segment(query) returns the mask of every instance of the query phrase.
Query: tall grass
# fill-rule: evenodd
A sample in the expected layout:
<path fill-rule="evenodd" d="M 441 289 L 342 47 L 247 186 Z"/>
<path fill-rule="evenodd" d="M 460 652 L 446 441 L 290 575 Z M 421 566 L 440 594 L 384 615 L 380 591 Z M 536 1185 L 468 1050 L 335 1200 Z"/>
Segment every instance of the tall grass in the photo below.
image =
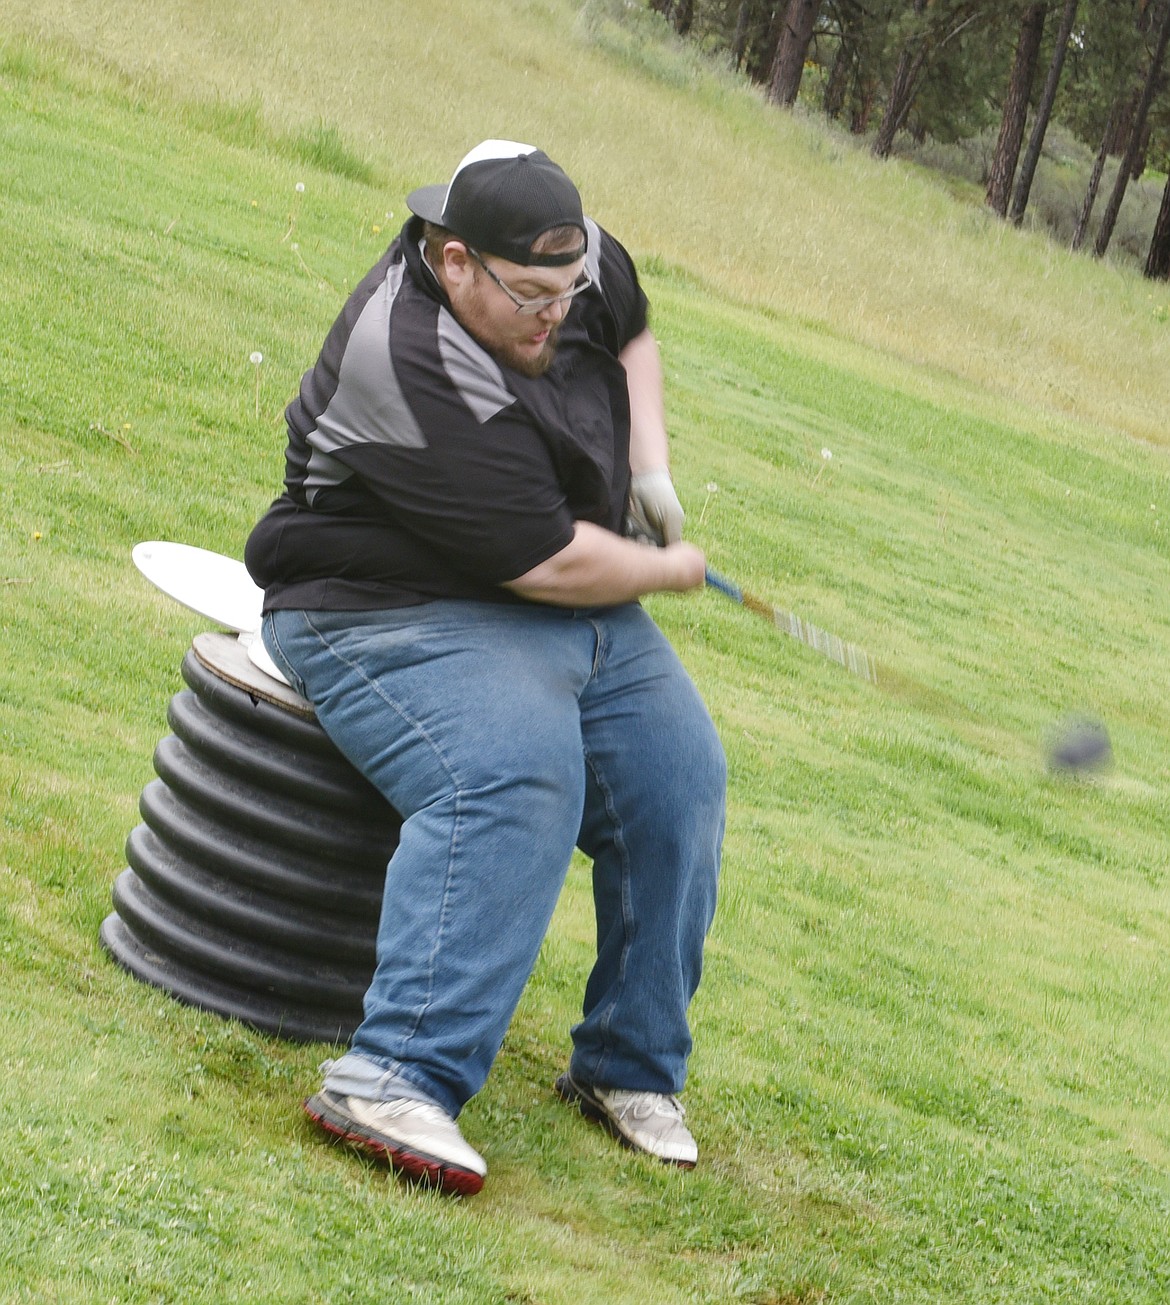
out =
<path fill-rule="evenodd" d="M 1170 1289 L 1166 797 L 1170 782 L 1165 448 L 1133 438 L 1165 378 L 1135 367 L 1160 327 L 1123 271 L 1066 260 L 1041 242 L 987 225 L 911 170 L 876 167 L 798 120 L 777 119 L 725 82 L 650 76 L 654 61 L 589 43 L 567 4 L 285 6 L 277 23 L 257 6 L 10 4 L 0 66 L 0 337 L 5 340 L 0 545 L 0 1065 L 0 1297 L 17 1301 L 747 1301 L 762 1305 L 826 1302 L 1162 1302 Z M 498 1066 L 463 1122 L 491 1169 L 481 1197 L 456 1203 L 419 1194 L 321 1144 L 296 1108 L 329 1048 L 291 1046 L 194 1011 L 116 971 L 96 940 L 188 639 L 206 625 L 147 588 L 128 561 L 138 539 L 175 538 L 235 554 L 282 476 L 281 411 L 343 299 L 397 226 L 406 187 L 444 174 L 466 143 L 489 130 L 536 139 L 587 177 L 591 209 L 641 246 L 667 369 L 675 470 L 692 536 L 728 574 L 874 651 L 895 673 L 876 691 L 712 593 L 651 604 L 708 699 L 730 757 L 731 807 L 721 902 L 694 1016 L 697 1044 L 686 1100 L 704 1155 L 688 1176 L 621 1152 L 551 1097 L 593 945 L 587 867 L 576 865 Z M 746 270 L 799 255 L 836 231 L 878 241 L 915 286 L 857 276 L 857 316 L 843 319 L 836 261 L 824 252 L 825 301 L 813 313 L 808 266 L 788 302 Z M 1045 732 L 1074 708 L 1104 716 L 1118 757 L 1112 774 L 1076 781 L 1045 771 Z M 948 233 L 994 283 L 1026 286 L 1009 314 L 960 269 L 973 298 L 951 322 L 933 276 Z M 790 178 L 793 207 L 824 219 L 800 237 L 760 176 Z M 793 234 L 790 247 L 744 243 L 731 214 Z M 1130 367 L 1104 374 L 1081 309 Z M 665 128 L 704 125 L 690 156 Z M 1066 395 L 1044 392 L 1035 373 L 1075 381 Z M 325 142 L 316 161 L 288 148 L 298 138 Z M 869 193 L 843 204 L 844 178 L 865 179 Z M 624 186 L 645 165 L 659 189 Z M 914 322 L 878 309 L 905 300 Z M 999 368 L 991 396 L 976 371 Z M 947 361 L 955 337 L 972 357 Z"/>
<path fill-rule="evenodd" d="M 1083 207 L 1089 174 L 1094 164 L 1093 152 L 1057 124 L 1048 130 L 1025 217 L 1029 226 L 1045 233 L 1065 249 L 1069 247 Z M 990 128 L 975 136 L 949 145 L 928 140 L 920 144 L 900 138 L 897 145 L 900 157 L 922 164 L 966 184 L 969 199 L 982 205 L 999 128 Z M 1130 183 L 1109 246 L 1114 256 L 1120 254 L 1137 268 L 1144 266 L 1166 179 L 1155 172 Z M 1085 258 L 1092 249 L 1102 214 L 1117 179 L 1118 159 L 1107 160 L 1084 244 Z M 1148 291 L 1152 303 L 1154 289 Z"/>

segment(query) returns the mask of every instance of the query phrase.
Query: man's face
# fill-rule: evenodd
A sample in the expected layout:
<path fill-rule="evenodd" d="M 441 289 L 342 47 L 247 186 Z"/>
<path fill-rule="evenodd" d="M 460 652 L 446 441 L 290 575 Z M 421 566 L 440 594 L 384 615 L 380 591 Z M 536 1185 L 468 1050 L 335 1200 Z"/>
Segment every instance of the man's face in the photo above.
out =
<path fill-rule="evenodd" d="M 457 275 L 452 278 L 450 258 L 448 262 L 448 294 L 457 319 L 498 361 L 530 377 L 539 377 L 552 365 L 558 329 L 572 300 L 554 298 L 569 293 L 582 275 L 584 258 L 566 266 L 554 268 L 524 266 L 486 255 L 480 263 L 473 254 L 457 260 Z M 535 313 L 519 312 L 511 295 L 520 301 L 555 299 Z"/>

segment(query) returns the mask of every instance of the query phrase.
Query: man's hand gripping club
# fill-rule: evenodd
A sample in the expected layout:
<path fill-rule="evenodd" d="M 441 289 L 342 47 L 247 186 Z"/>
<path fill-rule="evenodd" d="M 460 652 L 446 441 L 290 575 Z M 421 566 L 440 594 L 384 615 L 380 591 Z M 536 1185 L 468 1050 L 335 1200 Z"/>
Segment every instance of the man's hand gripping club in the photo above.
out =
<path fill-rule="evenodd" d="M 681 542 L 684 513 L 667 467 L 659 466 L 632 475 L 629 502 L 624 533 L 629 537 L 662 547 Z"/>

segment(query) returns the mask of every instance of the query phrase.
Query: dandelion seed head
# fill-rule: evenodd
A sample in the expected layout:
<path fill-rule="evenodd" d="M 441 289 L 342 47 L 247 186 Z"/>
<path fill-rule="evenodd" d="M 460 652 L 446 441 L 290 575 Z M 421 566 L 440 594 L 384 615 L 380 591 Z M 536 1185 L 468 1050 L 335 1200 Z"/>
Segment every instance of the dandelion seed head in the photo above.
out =
<path fill-rule="evenodd" d="M 821 449 L 821 457 L 826 461 L 832 460 L 833 455 L 831 450 L 826 447 Z"/>
<path fill-rule="evenodd" d="M 299 194 L 305 192 L 305 186 L 303 182 L 299 181 L 295 184 L 295 191 Z"/>
<path fill-rule="evenodd" d="M 263 354 L 259 351 L 253 351 L 249 356 L 249 360 L 253 365 L 258 366 L 263 362 Z"/>
<path fill-rule="evenodd" d="M 705 487 L 707 493 L 714 493 L 718 492 L 719 488 L 718 484 L 712 481 L 707 483 Z"/>

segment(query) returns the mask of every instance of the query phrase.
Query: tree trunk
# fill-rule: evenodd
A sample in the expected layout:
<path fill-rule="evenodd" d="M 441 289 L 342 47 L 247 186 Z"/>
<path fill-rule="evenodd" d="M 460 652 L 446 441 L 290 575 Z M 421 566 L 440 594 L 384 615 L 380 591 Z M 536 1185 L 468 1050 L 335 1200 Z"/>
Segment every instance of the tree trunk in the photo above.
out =
<path fill-rule="evenodd" d="M 1113 156 L 1121 155 L 1130 136 L 1141 91 L 1135 87 L 1126 99 L 1121 102 L 1113 129 L 1113 133 L 1108 142 L 1108 155 Z"/>
<path fill-rule="evenodd" d="M 1112 106 L 1104 131 L 1101 143 L 1089 178 L 1085 197 L 1071 243 L 1070 249 L 1075 252 L 1081 248 L 1085 238 L 1110 146 L 1113 136 L 1116 120 L 1123 110 L 1123 101 L 1118 101 Z"/>
<path fill-rule="evenodd" d="M 909 39 L 901 49 L 890 85 L 883 117 L 873 147 L 873 154 L 880 158 L 888 157 L 896 134 L 906 119 L 913 101 L 918 73 L 925 62 L 924 38 L 920 35 L 917 42 L 918 48 L 914 49 L 914 42 Z M 914 0 L 913 11 L 919 15 L 925 11 L 927 0 Z"/>
<path fill-rule="evenodd" d="M 742 67 L 746 52 L 748 27 L 751 8 L 751 0 L 741 0 L 738 9 L 736 26 L 732 49 L 733 65 L 736 71 Z"/>
<path fill-rule="evenodd" d="M 851 115 L 850 130 L 853 135 L 860 135 L 865 133 L 868 129 L 877 95 L 877 85 L 872 79 L 865 79 L 859 83 L 857 98 Z"/>
<path fill-rule="evenodd" d="M 1144 270 L 1144 276 L 1153 279 L 1166 279 L 1170 274 L 1170 180 L 1169 178 L 1163 192 L 1162 200 Z"/>
<path fill-rule="evenodd" d="M 916 93 L 918 79 L 926 60 L 926 51 L 922 48 L 913 53 L 905 47 L 900 55 L 891 84 L 882 120 L 873 148 L 873 153 L 880 158 L 886 158 L 891 151 L 894 138 L 906 121 Z"/>
<path fill-rule="evenodd" d="M 1156 45 L 1137 110 L 1126 153 L 1122 161 L 1115 186 L 1101 223 L 1094 248 L 1095 255 L 1100 258 L 1106 252 L 1137 157 L 1142 148 L 1147 117 L 1159 83 L 1161 70 L 1170 38 L 1170 0 L 1166 0 L 1160 19 Z"/>
<path fill-rule="evenodd" d="M 1014 63 L 1004 104 L 999 134 L 992 162 L 986 194 L 987 203 L 998 216 L 1005 217 L 1025 129 L 1028 106 L 1036 71 L 1047 11 L 1047 0 L 1029 5 L 1023 16 Z"/>
<path fill-rule="evenodd" d="M 1152 125 L 1148 116 L 1141 132 L 1140 142 L 1134 154 L 1130 175 L 1132 181 L 1140 180 L 1147 166 L 1149 145 L 1152 135 Z"/>
<path fill-rule="evenodd" d="M 769 5 L 770 13 L 762 42 L 753 49 L 748 70 L 752 81 L 758 84 L 766 84 L 778 52 L 789 0 L 783 0 L 782 4 Z"/>
<path fill-rule="evenodd" d="M 651 0 L 651 8 L 660 14 L 673 25 L 677 33 L 685 36 L 689 31 L 693 23 L 694 15 L 694 0 Z"/>
<path fill-rule="evenodd" d="M 824 92 L 823 112 L 831 119 L 838 118 L 844 106 L 847 88 L 853 65 L 853 50 L 842 35 Z"/>
<path fill-rule="evenodd" d="M 1020 225 L 1029 200 L 1031 188 L 1040 157 L 1062 72 L 1073 25 L 1080 0 L 1065 0 L 1061 23 L 1032 132 L 1017 181 L 1009 218 L 1014 224 Z"/>
<path fill-rule="evenodd" d="M 796 102 L 804 66 L 820 6 L 820 0 L 790 0 L 788 6 L 779 44 L 770 72 L 767 98 L 772 102 L 788 108 Z"/>

